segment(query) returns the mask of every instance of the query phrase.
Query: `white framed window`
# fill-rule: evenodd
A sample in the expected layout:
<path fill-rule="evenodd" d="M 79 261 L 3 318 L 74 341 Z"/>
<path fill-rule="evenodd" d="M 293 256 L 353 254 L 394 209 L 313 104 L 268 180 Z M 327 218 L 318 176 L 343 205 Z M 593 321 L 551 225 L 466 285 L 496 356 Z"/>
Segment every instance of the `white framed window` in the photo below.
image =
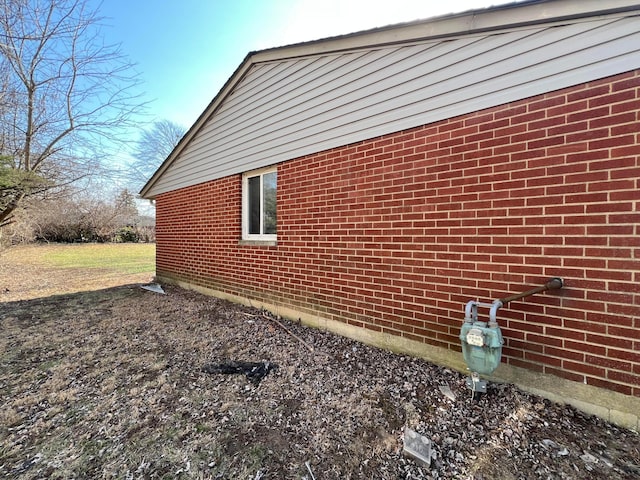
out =
<path fill-rule="evenodd" d="M 276 201 L 277 183 L 277 170 L 275 166 L 267 168 L 244 173 L 242 177 L 242 239 L 252 241 L 277 241 Z"/>

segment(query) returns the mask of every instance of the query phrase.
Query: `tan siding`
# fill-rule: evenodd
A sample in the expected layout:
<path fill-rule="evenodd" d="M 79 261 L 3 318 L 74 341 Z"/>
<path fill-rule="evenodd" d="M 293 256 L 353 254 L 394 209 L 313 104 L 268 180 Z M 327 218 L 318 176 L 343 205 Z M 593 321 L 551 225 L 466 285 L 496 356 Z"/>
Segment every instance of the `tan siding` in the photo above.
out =
<path fill-rule="evenodd" d="M 337 54 L 307 57 L 253 65 L 209 121 L 148 193 L 153 195 L 346 144 L 405 129 L 608 76 L 640 67 L 640 31 L 638 17 L 630 17 L 577 22 L 559 26 L 538 26 L 502 33 L 487 34 Z"/>

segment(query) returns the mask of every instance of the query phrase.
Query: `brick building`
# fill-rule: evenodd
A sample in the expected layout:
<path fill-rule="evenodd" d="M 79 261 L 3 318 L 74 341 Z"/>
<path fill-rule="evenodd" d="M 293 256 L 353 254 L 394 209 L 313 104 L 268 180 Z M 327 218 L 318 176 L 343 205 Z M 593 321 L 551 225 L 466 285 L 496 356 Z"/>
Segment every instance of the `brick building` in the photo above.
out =
<path fill-rule="evenodd" d="M 626 0 L 593 2 L 560 0 L 523 2 L 279 48 L 250 53 L 142 191 L 143 197 L 155 199 L 157 208 L 157 278 L 256 306 L 380 346 L 417 355 L 463 370 L 458 336 L 467 300 L 489 301 L 542 284 L 551 277 L 562 277 L 565 287 L 506 305 L 497 315 L 505 340 L 502 363 L 494 376 L 557 400 L 565 401 L 636 430 L 640 405 L 640 16 L 640 6 Z"/>

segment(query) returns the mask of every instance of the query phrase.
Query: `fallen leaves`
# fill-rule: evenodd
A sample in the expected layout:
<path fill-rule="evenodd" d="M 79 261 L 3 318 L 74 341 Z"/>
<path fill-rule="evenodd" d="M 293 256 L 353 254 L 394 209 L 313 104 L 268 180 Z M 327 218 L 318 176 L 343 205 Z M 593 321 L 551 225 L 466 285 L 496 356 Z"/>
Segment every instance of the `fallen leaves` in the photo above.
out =
<path fill-rule="evenodd" d="M 255 310 L 169 286 L 161 296 L 133 286 L 0 305 L 0 478 L 162 478 L 329 478 L 630 478 L 640 473 L 640 440 L 637 434 L 523 392 L 510 385 L 490 384 L 487 393 L 472 401 L 463 375 L 412 357 L 396 355 L 323 331 L 312 329 Z M 201 366 L 241 361 L 279 365 L 255 385 L 244 376 L 204 373 Z M 427 468 L 402 455 L 405 426 L 431 440 L 431 466 Z"/>

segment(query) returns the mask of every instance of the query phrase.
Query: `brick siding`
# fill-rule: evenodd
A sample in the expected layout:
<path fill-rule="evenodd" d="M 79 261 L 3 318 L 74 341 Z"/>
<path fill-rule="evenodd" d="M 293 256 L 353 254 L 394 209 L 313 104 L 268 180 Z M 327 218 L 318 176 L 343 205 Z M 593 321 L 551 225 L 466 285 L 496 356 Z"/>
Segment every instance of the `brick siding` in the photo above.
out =
<path fill-rule="evenodd" d="M 640 81 L 640 72 L 636 71 L 284 162 L 278 166 L 278 246 L 240 245 L 241 175 L 237 175 L 163 194 L 157 198 L 157 275 L 245 297 L 289 306 L 297 310 L 457 351 L 465 303 L 473 298 L 488 302 L 544 283 L 550 277 L 563 277 L 565 288 L 510 303 L 497 312 L 505 340 L 502 362 L 640 397 Z"/>

